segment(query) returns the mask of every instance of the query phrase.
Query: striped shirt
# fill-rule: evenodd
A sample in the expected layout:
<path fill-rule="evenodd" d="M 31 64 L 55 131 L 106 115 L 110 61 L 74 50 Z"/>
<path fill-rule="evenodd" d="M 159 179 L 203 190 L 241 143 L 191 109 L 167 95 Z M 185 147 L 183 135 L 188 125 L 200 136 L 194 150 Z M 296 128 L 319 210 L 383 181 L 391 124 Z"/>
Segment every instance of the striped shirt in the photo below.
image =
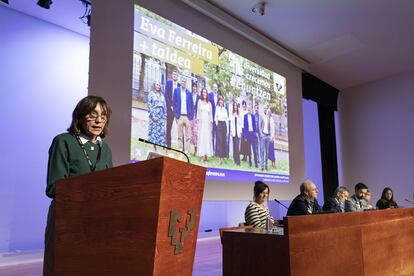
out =
<path fill-rule="evenodd" d="M 269 211 L 267 207 L 262 207 L 257 203 L 252 201 L 247 207 L 245 213 L 245 217 L 246 225 L 251 225 L 255 227 L 266 228 L 266 221 L 268 217 L 270 217 Z"/>

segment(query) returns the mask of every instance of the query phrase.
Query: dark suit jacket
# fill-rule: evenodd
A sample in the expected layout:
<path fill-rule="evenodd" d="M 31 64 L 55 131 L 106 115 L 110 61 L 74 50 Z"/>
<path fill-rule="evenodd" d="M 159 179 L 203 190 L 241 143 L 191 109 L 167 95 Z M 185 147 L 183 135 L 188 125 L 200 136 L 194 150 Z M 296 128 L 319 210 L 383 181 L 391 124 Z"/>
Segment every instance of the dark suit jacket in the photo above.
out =
<path fill-rule="evenodd" d="M 323 211 L 329 211 L 338 212 L 342 212 L 342 210 L 339 203 L 336 199 L 335 197 L 331 197 L 326 200 L 323 206 Z"/>
<path fill-rule="evenodd" d="M 173 80 L 167 80 L 165 88 L 165 95 L 167 111 L 170 112 L 171 112 L 171 108 L 173 107 Z M 181 86 L 180 83 L 177 83 L 177 88 Z"/>
<path fill-rule="evenodd" d="M 322 211 L 322 210 L 316 199 L 312 205 L 304 196 L 300 195 L 298 195 L 291 203 L 289 207 L 287 212 L 287 216 L 303 215 L 307 215 L 312 214 L 308 211 L 311 211 L 313 215 L 313 213 L 317 213 Z"/>
<path fill-rule="evenodd" d="M 251 120 L 253 129 L 253 132 L 256 133 L 258 132 L 258 129 L 256 129 L 255 117 L 254 114 L 250 114 L 248 113 L 244 115 L 244 119 L 243 134 L 244 139 L 246 139 L 247 140 L 249 136 L 248 135 L 248 118 L 249 114 L 251 116 Z"/>
<path fill-rule="evenodd" d="M 174 117 L 178 119 L 181 115 L 181 87 L 177 87 L 174 91 L 173 99 L 173 103 Z M 190 121 L 191 120 L 193 119 L 194 111 L 194 107 L 193 102 L 192 95 L 188 89 L 186 89 L 186 96 L 187 116 Z"/>
<path fill-rule="evenodd" d="M 385 199 L 379 199 L 376 204 L 376 207 L 379 209 L 397 208 L 398 208 L 398 206 L 396 202 L 394 201 L 389 201 Z"/>
<path fill-rule="evenodd" d="M 194 116 L 192 117 L 196 118 L 197 117 L 198 105 L 200 98 L 200 96 L 198 95 L 196 95 L 196 99 L 194 107 Z M 193 101 L 193 98 L 192 99 Z"/>
<path fill-rule="evenodd" d="M 209 100 L 212 106 L 212 111 L 213 123 L 214 121 L 215 116 L 216 104 L 214 98 L 214 92 L 210 92 L 208 96 L 209 96 Z M 218 91 L 217 96 L 217 98 L 222 95 L 221 94 L 220 91 Z"/>

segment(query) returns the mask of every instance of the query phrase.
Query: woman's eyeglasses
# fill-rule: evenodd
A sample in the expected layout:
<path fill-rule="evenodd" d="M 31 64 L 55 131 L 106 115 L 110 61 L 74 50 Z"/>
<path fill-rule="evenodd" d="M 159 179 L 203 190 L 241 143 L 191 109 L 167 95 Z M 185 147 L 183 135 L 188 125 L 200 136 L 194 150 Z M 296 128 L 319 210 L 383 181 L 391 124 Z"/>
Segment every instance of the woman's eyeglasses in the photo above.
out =
<path fill-rule="evenodd" d="M 107 116 L 108 115 L 104 114 L 99 115 L 99 114 L 95 112 L 92 112 L 86 115 L 86 117 L 87 120 L 95 120 L 99 118 L 103 121 L 106 121 L 107 120 Z"/>

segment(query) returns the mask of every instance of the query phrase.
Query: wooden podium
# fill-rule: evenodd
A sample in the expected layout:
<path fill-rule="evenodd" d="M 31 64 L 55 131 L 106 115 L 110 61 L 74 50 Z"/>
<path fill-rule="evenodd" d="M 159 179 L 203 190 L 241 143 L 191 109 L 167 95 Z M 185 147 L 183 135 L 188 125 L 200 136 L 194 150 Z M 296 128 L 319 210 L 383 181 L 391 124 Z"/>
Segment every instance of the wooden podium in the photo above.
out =
<path fill-rule="evenodd" d="M 69 178 L 58 182 L 56 187 L 55 258 L 54 275 L 191 275 L 193 266 L 204 184 L 206 169 L 201 167 L 164 157 L 154 159 Z"/>

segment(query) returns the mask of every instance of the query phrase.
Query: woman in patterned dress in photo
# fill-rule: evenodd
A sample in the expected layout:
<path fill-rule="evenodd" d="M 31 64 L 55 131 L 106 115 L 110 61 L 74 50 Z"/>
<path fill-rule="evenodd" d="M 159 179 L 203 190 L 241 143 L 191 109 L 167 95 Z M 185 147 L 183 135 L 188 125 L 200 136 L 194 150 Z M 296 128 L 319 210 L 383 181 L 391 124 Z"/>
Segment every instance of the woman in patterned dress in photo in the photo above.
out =
<path fill-rule="evenodd" d="M 148 132 L 148 140 L 151 142 L 162 145 L 166 145 L 166 119 L 167 115 L 166 108 L 166 103 L 164 95 L 162 92 L 160 82 L 155 82 L 153 86 L 153 90 L 149 92 L 148 99 L 148 111 L 149 115 Z"/>

